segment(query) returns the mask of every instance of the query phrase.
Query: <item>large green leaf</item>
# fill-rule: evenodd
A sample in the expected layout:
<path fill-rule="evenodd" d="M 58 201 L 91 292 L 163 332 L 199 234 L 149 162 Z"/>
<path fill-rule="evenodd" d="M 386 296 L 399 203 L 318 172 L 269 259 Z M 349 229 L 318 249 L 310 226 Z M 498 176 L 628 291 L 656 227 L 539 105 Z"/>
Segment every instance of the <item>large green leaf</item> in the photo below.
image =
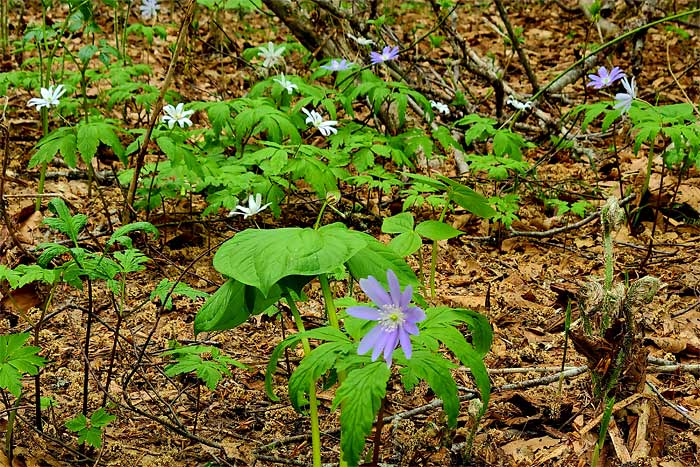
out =
<path fill-rule="evenodd" d="M 391 217 L 385 218 L 383 221 L 381 229 L 383 233 L 398 234 L 412 231 L 414 226 L 414 217 L 412 213 L 404 212 Z"/>
<path fill-rule="evenodd" d="M 335 271 L 365 247 L 366 243 L 363 237 L 347 229 L 344 225 L 337 223 L 321 227 L 318 231 L 310 228 L 286 228 L 270 230 L 248 229 L 238 234 L 220 247 L 214 258 L 214 267 L 223 274 L 245 284 L 258 288 L 265 296 L 280 279 L 291 275 L 314 276 Z"/>
<path fill-rule="evenodd" d="M 195 334 L 205 331 L 225 330 L 234 328 L 247 320 L 249 316 L 263 311 L 280 299 L 281 291 L 279 287 L 274 287 L 266 298 L 259 290 L 232 279 L 228 279 L 215 293 L 210 296 L 196 315 L 194 323 L 194 330 Z"/>
<path fill-rule="evenodd" d="M 381 404 L 381 400 L 385 397 L 387 382 L 391 373 L 385 363 L 380 361 L 349 372 L 336 393 L 333 403 L 333 409 L 340 404 L 341 410 L 340 422 L 342 431 L 341 438 L 341 447 L 345 461 L 351 466 L 358 465 L 361 454 L 365 444 L 365 439 L 369 434 Z"/>
<path fill-rule="evenodd" d="M 0 388 L 4 388 L 10 391 L 15 397 L 19 397 L 22 389 L 21 380 L 23 374 L 36 375 L 40 367 L 44 366 L 46 359 L 36 354 L 42 349 L 32 346 L 23 346 L 29 337 L 29 333 L 22 333 L 20 334 L 9 334 L 0 336 Z"/>
<path fill-rule="evenodd" d="M 420 285 L 418 280 L 414 272 L 401 256 L 391 248 L 367 234 L 361 234 L 366 240 L 366 246 L 346 262 L 350 272 L 353 277 L 358 280 L 369 276 L 373 276 L 380 282 L 386 286 L 386 270 L 391 269 L 396 274 L 400 284 L 404 287 L 408 285 L 416 287 Z"/>
<path fill-rule="evenodd" d="M 389 246 L 392 250 L 396 252 L 399 256 L 404 257 L 408 256 L 419 250 L 422 244 L 422 240 L 419 234 L 413 231 L 410 231 L 399 234 L 390 241 Z"/>

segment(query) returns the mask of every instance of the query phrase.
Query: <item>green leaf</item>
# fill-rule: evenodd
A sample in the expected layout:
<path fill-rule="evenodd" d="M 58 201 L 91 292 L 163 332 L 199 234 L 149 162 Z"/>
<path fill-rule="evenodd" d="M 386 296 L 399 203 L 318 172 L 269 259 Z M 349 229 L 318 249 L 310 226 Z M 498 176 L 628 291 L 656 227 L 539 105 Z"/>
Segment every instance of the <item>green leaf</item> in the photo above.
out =
<path fill-rule="evenodd" d="M 392 234 L 398 234 L 412 231 L 414 226 L 414 218 L 412 213 L 405 212 L 384 219 L 381 228 L 382 232 Z"/>
<path fill-rule="evenodd" d="M 448 417 L 448 425 L 453 428 L 456 426 L 460 403 L 457 390 L 457 386 L 451 374 L 450 370 L 457 366 L 443 358 L 438 354 L 422 349 L 416 349 L 413 353 L 412 357 L 406 361 L 406 370 L 402 369 L 402 372 L 407 371 L 424 380 L 428 383 L 437 396 L 443 400 L 443 408 Z"/>
<path fill-rule="evenodd" d="M 417 288 L 420 284 L 414 272 L 401 256 L 392 249 L 386 245 L 367 234 L 362 233 L 366 246 L 351 258 L 347 262 L 348 269 L 353 277 L 358 280 L 370 276 L 376 277 L 378 281 L 386 286 L 386 270 L 391 269 L 396 274 L 400 284 L 404 287 L 410 285 Z"/>
<path fill-rule="evenodd" d="M 349 372 L 336 393 L 333 403 L 333 408 L 340 406 L 341 410 L 340 420 L 342 433 L 341 440 L 341 447 L 345 461 L 351 466 L 358 465 L 365 441 L 371 430 L 382 401 L 386 394 L 386 385 L 391 373 L 385 362 L 379 361 Z"/>
<path fill-rule="evenodd" d="M 390 241 L 389 247 L 401 257 L 407 257 L 419 250 L 422 245 L 422 240 L 419 234 L 413 231 L 401 233 Z"/>
<path fill-rule="evenodd" d="M 349 230 L 342 224 L 337 223 L 324 226 L 317 230 L 309 228 L 286 228 L 270 230 L 248 229 L 239 233 L 220 247 L 214 258 L 214 266 L 217 271 L 240 282 L 260 289 L 263 294 L 267 295 L 272 287 L 282 278 L 291 275 L 314 276 L 335 271 L 362 249 L 367 244 L 357 233 Z"/>
<path fill-rule="evenodd" d="M 149 298 L 152 302 L 157 297 L 161 302 L 167 298 L 165 305 L 165 309 L 170 310 L 172 309 L 172 297 L 176 295 L 181 295 L 194 300 L 194 299 L 204 297 L 209 297 L 209 294 L 203 291 L 196 290 L 184 282 L 179 282 L 175 283 L 168 279 L 163 279 L 156 287 Z"/>
<path fill-rule="evenodd" d="M 471 189 L 444 176 L 436 175 L 438 179 L 450 187 L 448 194 L 453 201 L 468 211 L 480 217 L 488 219 L 494 216 L 496 212 L 489 204 L 488 200 L 482 195 Z"/>
<path fill-rule="evenodd" d="M 193 345 L 194 346 L 178 347 L 163 352 L 163 355 L 171 355 L 175 357 L 176 362 L 165 367 L 165 374 L 168 376 L 173 376 L 185 373 L 196 372 L 198 378 L 205 383 L 210 390 L 215 390 L 218 383 L 225 375 L 230 376 L 229 364 L 237 367 L 247 369 L 247 366 L 223 354 L 221 350 L 216 347 L 211 346 Z"/>
<path fill-rule="evenodd" d="M 274 392 L 272 385 L 272 377 L 276 370 L 278 360 L 285 349 L 295 345 L 303 338 L 314 339 L 331 342 L 342 342 L 349 343 L 351 342 L 345 334 L 339 330 L 329 326 L 325 326 L 289 336 L 277 345 L 272 353 L 267 367 L 265 379 L 265 387 L 269 398 L 274 401 L 278 401 L 279 399 Z"/>
<path fill-rule="evenodd" d="M 116 419 L 116 416 L 109 413 L 103 408 L 100 408 L 91 415 L 90 420 L 93 427 L 97 428 L 101 428 L 112 422 L 112 421 Z"/>
<path fill-rule="evenodd" d="M 49 203 L 49 209 L 59 217 L 55 218 L 45 218 L 44 223 L 50 227 L 55 229 L 66 235 L 74 244 L 78 244 L 78 235 L 87 222 L 88 217 L 84 214 L 78 214 L 71 216 L 70 212 L 62 198 L 53 198 Z"/>
<path fill-rule="evenodd" d="M 77 432 L 86 428 L 87 428 L 87 419 L 83 413 L 76 415 L 73 419 L 66 421 L 65 425 L 70 431 Z"/>
<path fill-rule="evenodd" d="M 229 278 L 215 293 L 210 296 L 196 315 L 194 323 L 194 330 L 195 334 L 206 331 L 224 330 L 231 329 L 245 322 L 250 315 L 262 312 L 281 298 L 281 290 L 277 287 L 273 287 L 266 298 L 258 289 Z"/>
<path fill-rule="evenodd" d="M 334 366 L 340 354 L 349 353 L 355 349 L 355 345 L 347 341 L 338 341 L 334 342 L 328 342 L 320 345 L 303 358 L 301 362 L 289 379 L 289 395 L 292 406 L 298 411 L 301 411 L 303 405 L 308 403 L 306 397 L 312 384 L 315 384 L 319 378 Z"/>
<path fill-rule="evenodd" d="M 133 244 L 130 238 L 127 234 L 137 231 L 143 231 L 152 234 L 155 240 L 159 235 L 158 229 L 149 222 L 135 222 L 123 226 L 115 230 L 110 237 L 105 246 L 105 250 L 109 250 L 114 244 L 118 243 L 128 248 L 132 248 Z"/>
<path fill-rule="evenodd" d="M 36 375 L 41 367 L 45 366 L 45 359 L 37 354 L 42 349 L 32 346 L 23 346 L 29 337 L 29 333 L 23 333 L 19 334 L 9 334 L 0 336 L 0 388 L 5 388 L 16 397 L 20 396 L 22 388 L 21 379 L 23 374 Z"/>
<path fill-rule="evenodd" d="M 420 223 L 416 228 L 416 233 L 431 240 L 445 240 L 456 237 L 462 234 L 462 232 L 445 223 L 433 220 L 428 220 Z"/>

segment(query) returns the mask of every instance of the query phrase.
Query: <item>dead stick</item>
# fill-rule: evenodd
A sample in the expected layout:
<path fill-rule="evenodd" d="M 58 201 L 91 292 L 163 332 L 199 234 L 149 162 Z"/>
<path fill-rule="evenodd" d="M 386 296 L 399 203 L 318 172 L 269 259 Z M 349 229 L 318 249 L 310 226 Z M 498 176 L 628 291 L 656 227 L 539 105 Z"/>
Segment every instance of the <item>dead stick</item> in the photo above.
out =
<path fill-rule="evenodd" d="M 536 77 L 531 68 L 527 57 L 519 44 L 518 39 L 510 23 L 507 12 L 501 0 L 493 0 L 499 12 L 499 14 L 505 26 L 513 48 L 518 55 L 521 64 L 524 68 L 533 89 L 533 95 L 539 92 L 539 86 Z"/>

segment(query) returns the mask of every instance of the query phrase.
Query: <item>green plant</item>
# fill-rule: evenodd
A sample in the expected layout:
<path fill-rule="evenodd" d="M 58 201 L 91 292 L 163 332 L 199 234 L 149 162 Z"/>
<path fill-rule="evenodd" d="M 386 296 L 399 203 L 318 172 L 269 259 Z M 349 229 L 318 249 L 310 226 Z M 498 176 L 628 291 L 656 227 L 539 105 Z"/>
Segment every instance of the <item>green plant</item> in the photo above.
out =
<path fill-rule="evenodd" d="M 69 430 L 78 434 L 78 443 L 85 443 L 94 448 L 100 448 L 102 445 L 103 428 L 116 419 L 116 416 L 108 413 L 103 407 L 91 414 L 88 419 L 85 415 L 81 413 L 77 415 L 72 419 L 67 421 L 65 425 Z"/>
<path fill-rule="evenodd" d="M 244 369 L 248 367 L 234 359 L 227 356 L 217 347 L 201 345 L 181 346 L 174 342 L 171 344 L 172 348 L 163 352 L 163 355 L 171 356 L 174 362 L 165 367 L 165 375 L 172 376 L 194 372 L 199 380 L 205 383 L 210 390 L 214 390 L 224 375 L 232 375 L 228 367 L 233 366 Z"/>

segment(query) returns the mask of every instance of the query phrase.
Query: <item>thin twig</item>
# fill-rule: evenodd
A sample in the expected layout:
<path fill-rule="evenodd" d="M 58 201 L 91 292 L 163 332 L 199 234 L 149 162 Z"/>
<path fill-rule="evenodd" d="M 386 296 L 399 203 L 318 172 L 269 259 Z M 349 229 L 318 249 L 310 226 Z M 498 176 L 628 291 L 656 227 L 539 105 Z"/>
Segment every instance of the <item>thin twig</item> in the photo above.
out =
<path fill-rule="evenodd" d="M 520 62 L 524 69 L 531 84 L 534 93 L 539 92 L 539 86 L 535 75 L 532 70 L 528 59 L 524 52 L 520 46 L 518 39 L 509 20 L 507 12 L 503 4 L 502 0 L 493 0 L 499 12 L 499 14 L 506 28 L 512 46 L 518 55 Z"/>
<path fill-rule="evenodd" d="M 655 385 L 647 381 L 646 383 L 652 390 L 659 399 L 667 405 L 672 408 L 683 417 L 690 422 L 696 426 L 700 426 L 700 422 L 692 417 L 688 414 L 688 410 L 680 406 L 669 400 L 661 394 L 661 392 L 657 389 Z"/>
<path fill-rule="evenodd" d="M 564 226 L 551 229 L 544 231 L 518 231 L 511 229 L 510 232 L 510 236 L 514 237 L 518 236 L 536 238 L 543 238 L 548 237 L 571 230 L 574 230 L 593 221 L 600 216 L 600 211 L 596 211 L 585 218 L 575 223 Z M 620 206 L 623 206 L 631 201 L 637 196 L 633 193 L 619 201 Z"/>

